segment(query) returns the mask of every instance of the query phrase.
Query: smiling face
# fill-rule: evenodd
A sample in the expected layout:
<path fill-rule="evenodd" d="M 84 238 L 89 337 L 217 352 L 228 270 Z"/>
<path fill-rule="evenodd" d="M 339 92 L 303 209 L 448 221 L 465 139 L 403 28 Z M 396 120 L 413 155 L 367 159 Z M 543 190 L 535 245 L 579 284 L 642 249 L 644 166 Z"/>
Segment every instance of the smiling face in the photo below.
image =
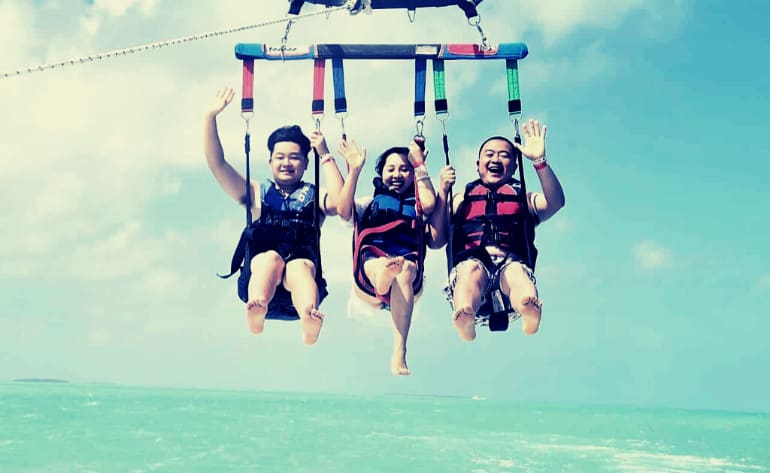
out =
<path fill-rule="evenodd" d="M 382 180 L 386 187 L 391 190 L 400 194 L 406 191 L 410 186 L 413 181 L 413 168 L 409 163 L 406 155 L 395 153 L 391 153 L 386 157 L 382 171 Z"/>
<path fill-rule="evenodd" d="M 308 159 L 306 155 L 302 153 L 300 145 L 293 142 L 284 141 L 275 143 L 269 162 L 274 180 L 279 186 L 291 186 L 300 182 L 308 164 Z"/>
<path fill-rule="evenodd" d="M 477 163 L 477 168 L 479 176 L 484 184 L 491 185 L 499 185 L 511 179 L 516 169 L 516 164 L 512 147 L 507 141 L 500 139 L 491 139 L 482 146 Z"/>

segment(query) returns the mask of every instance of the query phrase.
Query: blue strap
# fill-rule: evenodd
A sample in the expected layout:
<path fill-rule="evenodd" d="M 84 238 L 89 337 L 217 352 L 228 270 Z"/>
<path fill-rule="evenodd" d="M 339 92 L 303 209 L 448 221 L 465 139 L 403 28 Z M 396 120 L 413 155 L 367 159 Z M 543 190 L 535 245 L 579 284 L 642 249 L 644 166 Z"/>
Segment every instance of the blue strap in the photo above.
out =
<path fill-rule="evenodd" d="M 344 77 L 343 58 L 332 58 L 333 79 L 333 83 L 335 99 L 334 101 L 335 111 L 338 114 L 347 112 L 347 103 L 345 93 L 345 84 Z"/>
<path fill-rule="evenodd" d="M 425 114 L 425 99 L 426 77 L 427 62 L 425 58 L 415 58 L 415 91 L 414 112 L 415 118 L 422 118 Z"/>

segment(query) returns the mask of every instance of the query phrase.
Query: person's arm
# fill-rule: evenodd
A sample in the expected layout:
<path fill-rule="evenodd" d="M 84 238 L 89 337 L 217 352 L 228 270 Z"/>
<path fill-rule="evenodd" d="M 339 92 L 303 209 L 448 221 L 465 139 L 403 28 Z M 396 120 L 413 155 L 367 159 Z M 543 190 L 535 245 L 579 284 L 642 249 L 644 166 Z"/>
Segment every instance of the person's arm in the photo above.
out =
<path fill-rule="evenodd" d="M 243 204 L 246 181 L 244 177 L 239 173 L 225 160 L 223 148 L 218 133 L 216 117 L 232 100 L 234 96 L 233 88 L 227 87 L 218 91 L 204 117 L 204 126 L 203 143 L 207 164 L 218 183 L 229 196 L 239 202 Z M 253 197 L 253 185 L 251 191 Z"/>
<path fill-rule="evenodd" d="M 343 184 L 343 178 L 334 157 L 329 151 L 325 138 L 319 130 L 312 131 L 310 138 L 311 144 L 318 154 L 320 170 L 323 170 L 326 187 L 319 193 L 320 199 L 319 207 L 323 211 L 325 215 L 336 215 L 337 211 L 337 204 Z"/>
<path fill-rule="evenodd" d="M 416 141 L 412 141 L 409 146 L 408 160 L 413 167 L 415 180 L 416 191 L 422 208 L 425 215 L 431 215 L 434 211 L 436 203 L 436 194 L 430 179 L 425 163 L 428 152 L 419 146 Z"/>
<path fill-rule="evenodd" d="M 565 196 L 560 182 L 546 160 L 545 141 L 547 127 L 536 120 L 531 120 L 523 125 L 523 129 L 525 141 L 523 145 L 514 144 L 524 157 L 534 162 L 541 186 L 542 192 L 533 192 L 527 194 L 530 212 L 537 214 L 540 222 L 547 220 L 559 211 L 565 204 Z"/>
<path fill-rule="evenodd" d="M 435 202 L 434 208 L 428 220 L 428 227 L 429 233 L 428 246 L 433 249 L 439 249 L 447 243 L 449 230 L 449 218 L 448 203 L 452 185 L 455 183 L 456 177 L 454 169 L 451 165 L 447 165 L 441 171 L 439 188 Z M 453 200 L 453 204 L 457 209 L 458 199 L 456 196 Z"/>
<path fill-rule="evenodd" d="M 348 221 L 352 218 L 354 205 L 355 205 L 354 198 L 358 179 L 365 163 L 366 153 L 366 149 L 359 149 L 355 140 L 344 140 L 340 145 L 339 151 L 347 162 L 349 171 L 342 187 L 337 205 L 337 213 L 343 220 Z"/>
<path fill-rule="evenodd" d="M 547 162 L 543 161 L 539 166 L 537 173 L 540 181 L 542 192 L 532 192 L 528 193 L 529 208 L 537 215 L 540 222 L 547 220 L 559 211 L 565 204 L 565 198 L 563 190 L 557 177 Z"/>

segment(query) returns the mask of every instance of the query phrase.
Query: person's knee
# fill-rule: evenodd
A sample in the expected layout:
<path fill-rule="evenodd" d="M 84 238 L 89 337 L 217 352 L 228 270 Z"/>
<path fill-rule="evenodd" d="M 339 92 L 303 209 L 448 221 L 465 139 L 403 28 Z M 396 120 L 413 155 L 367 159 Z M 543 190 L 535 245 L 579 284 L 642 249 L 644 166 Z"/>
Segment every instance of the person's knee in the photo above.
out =
<path fill-rule="evenodd" d="M 482 264 L 478 261 L 473 260 L 469 260 L 461 263 L 457 268 L 458 278 L 478 278 L 484 274 L 484 268 Z"/>
<path fill-rule="evenodd" d="M 315 266 L 312 261 L 305 259 L 296 259 L 298 260 L 293 260 L 286 264 L 286 275 L 287 279 L 292 278 L 305 276 L 309 276 L 311 278 L 315 277 Z"/>
<path fill-rule="evenodd" d="M 536 297 L 536 288 L 534 283 L 530 278 L 527 270 L 523 264 L 516 262 L 508 265 L 504 270 L 501 279 L 501 288 L 503 292 L 511 296 Z"/>
<path fill-rule="evenodd" d="M 401 272 L 398 277 L 403 280 L 410 283 L 414 281 L 417 276 L 418 271 L 418 267 L 416 263 L 412 261 L 406 260 L 403 265 Z"/>
<path fill-rule="evenodd" d="M 277 252 L 270 250 L 256 255 L 251 259 L 250 268 L 251 266 L 252 273 L 265 271 L 267 269 L 282 269 L 284 264 L 284 260 Z"/>

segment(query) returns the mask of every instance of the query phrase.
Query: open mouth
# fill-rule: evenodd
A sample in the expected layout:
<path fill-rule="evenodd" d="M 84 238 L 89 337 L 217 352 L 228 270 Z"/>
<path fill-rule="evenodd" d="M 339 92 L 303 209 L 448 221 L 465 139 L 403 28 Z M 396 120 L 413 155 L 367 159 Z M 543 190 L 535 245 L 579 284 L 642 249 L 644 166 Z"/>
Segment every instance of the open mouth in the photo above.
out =
<path fill-rule="evenodd" d="M 391 187 L 394 189 L 400 189 L 403 185 L 405 180 L 398 178 L 396 179 L 391 180 Z"/>
<path fill-rule="evenodd" d="M 503 174 L 503 166 L 500 164 L 494 163 L 490 163 L 487 167 L 488 172 L 492 174 Z"/>

